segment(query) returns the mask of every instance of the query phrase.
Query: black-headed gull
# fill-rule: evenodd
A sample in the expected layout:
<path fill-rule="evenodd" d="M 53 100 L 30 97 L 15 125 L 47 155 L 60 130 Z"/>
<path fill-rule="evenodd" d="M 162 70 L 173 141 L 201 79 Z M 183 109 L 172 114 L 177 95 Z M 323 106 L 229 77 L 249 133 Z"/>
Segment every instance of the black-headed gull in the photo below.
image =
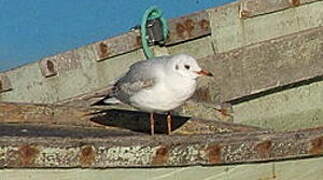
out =
<path fill-rule="evenodd" d="M 114 84 L 112 93 L 107 96 L 103 101 L 108 104 L 117 102 L 118 101 L 128 104 L 140 110 L 150 113 L 150 117 L 151 135 L 154 135 L 154 112 L 168 112 L 167 117 L 168 134 L 171 134 L 171 116 L 169 111 L 174 109 L 181 105 L 192 96 L 196 88 L 197 78 L 202 75 L 213 76 L 210 72 L 201 69 L 196 60 L 191 56 L 184 54 L 176 54 L 178 55 L 162 56 L 143 61 L 138 62 L 130 66 L 129 71 Z"/>

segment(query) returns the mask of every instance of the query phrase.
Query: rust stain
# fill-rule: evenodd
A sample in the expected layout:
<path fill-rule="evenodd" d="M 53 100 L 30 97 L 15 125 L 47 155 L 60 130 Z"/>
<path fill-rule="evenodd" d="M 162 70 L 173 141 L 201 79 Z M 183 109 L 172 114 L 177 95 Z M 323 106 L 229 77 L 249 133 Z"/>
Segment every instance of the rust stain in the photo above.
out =
<path fill-rule="evenodd" d="M 46 66 L 47 70 L 51 73 L 55 73 L 55 71 L 56 73 L 54 64 L 51 60 L 47 60 L 46 62 Z"/>
<path fill-rule="evenodd" d="M 265 140 L 267 141 L 264 141 L 256 145 L 255 148 L 256 152 L 258 153 L 261 158 L 268 158 L 270 155 L 270 153 L 272 149 L 272 142 L 269 140 Z"/>
<path fill-rule="evenodd" d="M 189 38 L 190 37 L 192 36 L 192 32 L 194 29 L 194 21 L 190 19 L 188 19 L 184 22 L 186 29 L 186 30 L 188 34 Z"/>
<path fill-rule="evenodd" d="M 208 157 L 209 163 L 213 164 L 220 163 L 222 161 L 221 158 L 221 146 L 219 145 L 211 145 L 207 147 L 206 150 L 208 154 Z"/>
<path fill-rule="evenodd" d="M 40 152 L 39 151 L 37 148 L 31 145 L 24 145 L 20 147 L 17 152 L 18 152 L 19 156 L 19 166 L 23 167 L 30 166 L 33 164 L 35 159 L 36 159 Z"/>
<path fill-rule="evenodd" d="M 233 115 L 231 115 L 232 111 L 228 109 L 222 108 L 223 107 L 219 108 L 215 108 L 213 109 L 217 111 L 224 117 L 234 118 L 233 117 Z M 238 129 L 244 130 L 244 128 L 240 128 Z M 223 119 L 219 117 L 219 118 L 223 120 Z M 249 130 L 248 128 L 247 131 Z"/>
<path fill-rule="evenodd" d="M 316 138 L 312 140 L 311 141 L 311 146 L 309 150 L 309 153 L 312 154 L 316 155 L 321 154 L 323 153 L 323 136 L 321 137 Z"/>
<path fill-rule="evenodd" d="M 185 39 L 185 35 L 187 35 L 187 37 L 191 37 L 193 36 L 192 33 L 195 27 L 194 26 L 194 21 L 190 19 L 185 20 L 183 23 L 177 23 L 176 26 L 176 30 L 177 34 L 180 38 Z"/>
<path fill-rule="evenodd" d="M 214 108 L 215 110 L 219 112 L 224 116 L 228 116 L 233 117 L 231 116 L 233 115 L 229 114 L 229 110 L 224 108 Z"/>
<path fill-rule="evenodd" d="M 80 151 L 80 162 L 81 166 L 89 166 L 95 161 L 96 153 L 93 147 L 91 146 L 83 146 Z"/>
<path fill-rule="evenodd" d="M 179 24 L 176 24 L 176 30 L 177 34 L 180 38 L 184 38 L 184 35 L 185 29 L 184 25 L 180 24 L 182 23 L 177 23 Z"/>
<path fill-rule="evenodd" d="M 134 46 L 138 46 L 141 47 L 142 41 L 141 40 L 141 36 L 136 36 L 136 45 Z"/>
<path fill-rule="evenodd" d="M 201 29 L 205 31 L 208 31 L 209 27 L 209 21 L 208 21 L 204 19 L 202 19 L 199 23 Z"/>
<path fill-rule="evenodd" d="M 165 146 L 162 146 L 157 149 L 155 154 L 152 160 L 152 164 L 155 165 L 162 165 L 166 163 L 167 163 L 167 162 L 169 158 L 169 147 Z"/>
<path fill-rule="evenodd" d="M 2 112 L 15 113 L 17 112 L 15 111 L 20 111 L 18 107 L 13 104 L 2 104 L 0 105 Z"/>
<path fill-rule="evenodd" d="M 103 57 L 107 57 L 109 52 L 108 51 L 108 46 L 103 42 L 102 41 L 99 45 L 100 55 L 101 59 Z"/>
<path fill-rule="evenodd" d="M 293 6 L 299 6 L 300 4 L 300 0 L 289 0 L 289 3 Z"/>
<path fill-rule="evenodd" d="M 241 9 L 240 12 L 240 17 L 243 18 L 247 18 L 251 16 L 251 12 L 247 10 Z"/>

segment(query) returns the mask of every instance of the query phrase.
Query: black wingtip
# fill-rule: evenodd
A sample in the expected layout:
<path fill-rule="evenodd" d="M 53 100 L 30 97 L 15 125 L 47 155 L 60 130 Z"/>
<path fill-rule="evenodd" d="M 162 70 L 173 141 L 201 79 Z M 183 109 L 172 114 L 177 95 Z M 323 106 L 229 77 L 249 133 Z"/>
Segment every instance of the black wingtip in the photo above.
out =
<path fill-rule="evenodd" d="M 109 104 L 105 102 L 105 100 L 111 98 L 111 97 L 112 96 L 108 95 L 106 96 L 100 100 L 95 102 L 92 104 L 90 105 L 93 106 L 104 106 L 109 105 Z"/>

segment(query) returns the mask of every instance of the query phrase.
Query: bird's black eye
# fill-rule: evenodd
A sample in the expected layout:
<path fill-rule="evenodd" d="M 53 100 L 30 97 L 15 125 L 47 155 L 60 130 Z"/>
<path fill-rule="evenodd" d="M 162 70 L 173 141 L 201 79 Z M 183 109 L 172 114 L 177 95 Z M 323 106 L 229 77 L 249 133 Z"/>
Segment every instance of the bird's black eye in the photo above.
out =
<path fill-rule="evenodd" d="M 190 68 L 190 66 L 188 65 L 184 65 L 184 66 L 188 71 Z"/>

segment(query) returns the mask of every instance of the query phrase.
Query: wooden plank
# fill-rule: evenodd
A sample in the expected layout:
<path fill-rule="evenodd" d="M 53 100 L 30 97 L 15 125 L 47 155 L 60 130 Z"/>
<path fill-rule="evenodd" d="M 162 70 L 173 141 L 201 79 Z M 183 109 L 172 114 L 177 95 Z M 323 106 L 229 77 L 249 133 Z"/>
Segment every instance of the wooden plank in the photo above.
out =
<path fill-rule="evenodd" d="M 75 69 L 80 69 L 81 67 L 81 60 L 80 55 L 77 51 L 76 49 L 72 50 L 61 53 L 53 56 L 47 57 L 42 59 L 38 62 L 40 67 L 41 72 L 44 77 L 49 77 L 64 73 L 71 71 Z"/>
<path fill-rule="evenodd" d="M 166 43 L 166 45 L 170 45 L 189 40 L 191 40 L 208 35 L 211 33 L 208 14 L 206 11 L 199 11 L 201 12 L 194 13 L 184 16 L 178 18 L 170 19 L 169 22 L 169 38 Z M 136 30 L 102 41 L 93 44 L 95 50 L 97 55 L 97 61 L 100 61 L 118 55 L 126 53 L 133 51 L 142 47 L 141 42 L 140 32 L 137 30 Z"/>
<path fill-rule="evenodd" d="M 142 47 L 141 44 L 141 39 L 139 31 L 135 30 L 137 31 L 132 31 L 106 40 L 95 43 L 92 45 L 97 55 L 97 57 L 96 61 L 100 61 L 118 55 L 126 53 L 133 51 Z"/>
<path fill-rule="evenodd" d="M 243 18 L 250 18 L 256 16 L 274 12 L 279 11 L 284 9 L 298 6 L 317 1 L 320 1 L 318 0 L 241 0 L 240 9 L 240 17 Z"/>
<path fill-rule="evenodd" d="M 89 120 L 88 114 L 97 112 L 100 109 L 90 109 L 79 107 L 59 106 L 55 105 L 37 104 L 25 104 L 0 102 L 0 123 L 31 123 L 36 124 L 59 125 L 66 125 L 85 126 L 83 127 L 91 126 L 95 126 L 95 124 Z"/>
<path fill-rule="evenodd" d="M 265 14 L 246 19 L 241 19 L 239 16 L 239 11 L 241 11 L 240 2 L 239 1 L 209 10 L 212 34 L 212 41 L 213 39 L 215 53 L 220 53 L 225 52 L 263 41 L 306 30 L 323 26 L 323 14 L 321 10 L 323 7 L 323 1 L 318 1 L 297 7 L 285 9 L 278 12 Z M 276 1 L 267 0 L 268 3 Z"/>
<path fill-rule="evenodd" d="M 203 91 L 205 97 L 214 102 L 237 102 L 246 98 L 255 97 L 264 93 L 281 89 L 288 88 L 287 85 L 296 84 L 294 85 L 320 80 L 319 77 L 323 76 L 323 26 L 274 39 L 261 42 L 227 52 L 206 57 L 199 60 L 201 65 L 211 71 L 216 77 L 212 79 L 213 87 L 205 86 L 200 87 L 196 92 Z M 210 82 L 204 84 L 210 84 Z"/>
<path fill-rule="evenodd" d="M 260 131 L 252 132 L 185 136 L 181 135 L 158 135 L 154 136 L 120 135 L 116 134 L 112 135 L 98 133 L 91 136 L 83 131 L 77 135 L 77 128 L 75 134 L 72 129 L 67 133 L 60 132 L 65 136 L 60 136 L 43 133 L 48 132 L 39 127 L 33 130 L 38 132 L 37 136 L 27 135 L 22 134 L 29 133 L 34 129 L 20 130 L 14 130 L 19 133 L 2 135 L 0 141 L 0 153 L 2 156 L 0 163 L 0 167 L 63 167 L 90 167 L 94 168 L 121 167 L 149 167 L 172 166 L 205 165 L 227 164 L 253 162 L 261 162 L 274 160 L 302 158 L 320 155 L 323 155 L 323 127 L 317 128 L 307 129 L 289 132 L 277 133 L 273 133 Z"/>
<path fill-rule="evenodd" d="M 200 12 L 189 14 L 189 15 L 169 20 L 170 33 L 169 38 L 166 44 L 169 45 L 174 44 L 185 41 L 194 39 L 208 35 L 212 34 L 211 33 L 209 18 L 207 11 L 200 11 Z"/>
<path fill-rule="evenodd" d="M 44 125 L 50 127 L 53 125 L 63 125 L 67 127 L 75 126 L 82 127 L 103 127 L 106 129 L 120 129 L 131 130 L 135 132 L 150 132 L 149 125 L 149 117 L 148 113 L 130 111 L 126 109 L 129 107 L 118 107 L 120 109 L 114 109 L 117 107 L 92 108 L 59 105 L 39 104 L 30 104 L 12 103 L 0 102 L 0 124 L 9 123 L 18 125 L 29 124 Z M 179 116 L 174 116 L 173 129 L 175 134 L 209 134 L 220 133 L 243 132 L 247 132 L 263 130 L 263 129 L 256 127 L 213 120 L 209 120 L 197 119 L 189 117 Z M 156 115 L 156 132 L 162 133 L 166 132 L 166 115 Z"/>

